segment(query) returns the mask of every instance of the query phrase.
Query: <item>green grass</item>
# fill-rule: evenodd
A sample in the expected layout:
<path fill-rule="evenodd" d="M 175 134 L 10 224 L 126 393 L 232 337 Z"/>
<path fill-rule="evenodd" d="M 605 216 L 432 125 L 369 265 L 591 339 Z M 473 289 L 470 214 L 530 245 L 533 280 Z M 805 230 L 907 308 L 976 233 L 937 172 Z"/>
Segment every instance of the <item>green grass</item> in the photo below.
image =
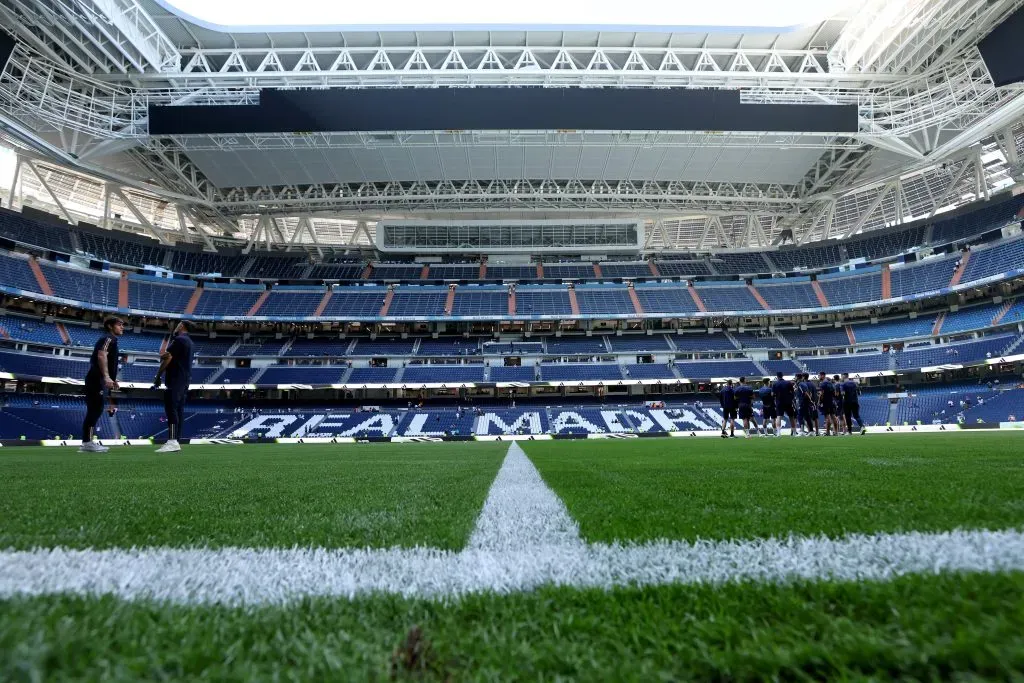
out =
<path fill-rule="evenodd" d="M 583 536 L 590 541 L 759 537 L 822 533 L 833 537 L 853 532 L 937 531 L 958 528 L 1012 528 L 1024 525 L 1024 439 L 1018 434 L 935 435 L 856 436 L 839 439 L 672 439 L 536 442 L 523 445 L 528 455 L 580 525 Z"/>
<path fill-rule="evenodd" d="M 993 575 L 906 577 L 891 583 L 817 583 L 790 585 L 679 586 L 606 592 L 547 589 L 515 596 L 480 595 L 447 605 L 385 597 L 345 601 L 312 600 L 290 608 L 236 609 L 218 606 L 195 608 L 62 597 L 0 601 L 0 680 L 380 680 L 389 678 L 392 656 L 414 626 L 420 626 L 428 654 L 412 665 L 416 678 L 455 680 L 804 680 L 811 681 L 858 678 L 928 680 L 979 677 L 1004 680 L 1022 676 L 1024 660 L 1024 573 Z M 407 678 L 407 665 L 402 663 L 398 678 Z"/>
<path fill-rule="evenodd" d="M 54 547 L 93 548 L 143 546 L 352 547 L 425 546 L 458 549 L 464 545 L 506 451 L 507 444 L 435 444 L 284 445 L 186 447 L 181 455 L 157 455 L 146 449 L 116 448 L 104 455 L 86 455 L 63 449 L 4 449 L 0 456 L 0 548 Z"/>

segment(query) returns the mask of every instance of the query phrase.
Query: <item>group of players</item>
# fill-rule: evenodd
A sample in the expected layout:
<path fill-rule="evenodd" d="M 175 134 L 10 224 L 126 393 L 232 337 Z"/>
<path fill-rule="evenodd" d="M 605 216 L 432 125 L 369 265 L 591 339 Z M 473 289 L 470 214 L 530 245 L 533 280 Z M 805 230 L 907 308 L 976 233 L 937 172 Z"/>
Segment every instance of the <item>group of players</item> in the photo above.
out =
<path fill-rule="evenodd" d="M 820 372 L 816 381 L 807 373 L 798 373 L 793 380 L 785 379 L 783 372 L 778 372 L 775 381 L 765 377 L 758 388 L 749 385 L 745 377 L 741 377 L 737 386 L 730 379 L 718 389 L 718 395 L 723 415 L 722 438 L 735 437 L 735 421 L 742 420 L 744 435 L 781 436 L 782 417 L 788 418 L 791 436 L 821 436 L 820 425 L 823 420 L 826 437 L 853 433 L 853 423 L 857 423 L 861 435 L 867 432 L 859 414 L 859 384 L 846 373 L 829 378 L 825 372 Z M 760 401 L 762 410 L 762 425 L 758 425 L 754 410 L 754 401 Z"/>
<path fill-rule="evenodd" d="M 117 410 L 110 393 L 119 388 L 117 378 L 120 359 L 117 339 L 124 334 L 125 322 L 117 318 L 109 318 L 104 323 L 104 335 L 97 340 L 90 358 L 89 369 L 85 378 L 86 415 L 83 424 L 80 452 L 105 452 L 109 449 L 94 439 L 97 424 L 103 412 L 105 399 L 110 399 L 108 414 L 113 415 Z M 190 325 L 182 320 L 173 330 L 172 339 L 163 353 L 152 387 L 157 389 L 165 381 L 164 406 L 168 429 L 168 440 L 156 452 L 176 452 L 181 450 L 179 440 L 184 418 L 184 413 L 193 362 L 193 344 L 189 336 Z"/>

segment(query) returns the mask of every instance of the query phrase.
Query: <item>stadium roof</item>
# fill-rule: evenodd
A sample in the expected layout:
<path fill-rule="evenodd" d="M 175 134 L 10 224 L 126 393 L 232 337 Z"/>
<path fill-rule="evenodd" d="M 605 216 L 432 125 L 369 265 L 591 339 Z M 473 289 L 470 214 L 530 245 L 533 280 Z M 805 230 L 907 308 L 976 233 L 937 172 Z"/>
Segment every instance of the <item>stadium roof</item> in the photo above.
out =
<path fill-rule="evenodd" d="M 716 31 L 723 30 L 770 28 L 779 31 L 822 21 L 836 14 L 850 0 L 787 0 L 771 3 L 755 0 L 732 0 L 728 3 L 651 1 L 628 4 L 611 0 L 520 0 L 514 3 L 491 3 L 469 0 L 429 3 L 400 0 L 383 5 L 372 3 L 331 3 L 320 0 L 293 0 L 285 4 L 271 0 L 156 0 L 193 24 L 220 31 L 255 31 L 395 30 L 464 29 L 472 26 L 486 31 L 501 28 L 520 30 L 578 30 L 584 26 L 606 30 L 671 30 L 675 32 L 700 28 Z"/>
<path fill-rule="evenodd" d="M 664 227 L 662 248 L 756 246 L 792 227 L 801 241 L 850 234 L 924 215 L 1012 184 L 1022 173 L 1024 95 L 1018 85 L 995 89 L 975 45 L 993 27 L 1023 4 L 1023 0 L 869 0 L 850 15 L 838 14 L 787 30 L 705 28 L 681 30 L 387 30 L 214 30 L 151 0 L 2 0 L 0 22 L 14 29 L 18 42 L 0 81 L 0 127 L 24 151 L 109 183 L 130 186 L 187 207 L 187 220 L 217 224 L 220 232 L 238 232 L 238 217 L 316 215 L 374 222 L 378 217 L 638 216 Z M 743 104 L 846 104 L 858 107 L 857 132 L 665 130 L 406 130 L 260 134 L 149 135 L 149 105 L 254 105 L 264 89 L 534 86 L 572 88 L 713 89 L 737 92 Z"/>

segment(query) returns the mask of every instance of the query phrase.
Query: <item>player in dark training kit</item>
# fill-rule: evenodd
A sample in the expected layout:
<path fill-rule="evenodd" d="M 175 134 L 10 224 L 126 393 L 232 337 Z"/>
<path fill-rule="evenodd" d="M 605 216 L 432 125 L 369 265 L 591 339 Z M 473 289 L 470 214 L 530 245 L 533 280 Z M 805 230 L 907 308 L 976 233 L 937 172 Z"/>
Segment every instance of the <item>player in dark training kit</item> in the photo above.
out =
<path fill-rule="evenodd" d="M 782 436 L 780 431 L 782 416 L 788 417 L 792 436 L 796 436 L 797 424 L 796 413 L 794 409 L 794 385 L 792 381 L 784 379 L 783 372 L 779 371 L 776 380 L 772 386 L 772 393 L 775 399 L 776 416 L 775 421 L 775 436 Z"/>
<path fill-rule="evenodd" d="M 846 424 L 848 434 L 852 434 L 854 419 L 859 424 L 861 434 L 866 434 L 866 428 L 860 416 L 859 409 L 859 387 L 856 381 L 849 377 L 849 373 L 844 373 L 842 382 L 843 400 L 843 408 Z"/>
<path fill-rule="evenodd" d="M 168 441 L 156 452 L 177 452 L 181 450 L 179 440 L 181 436 L 184 420 L 184 412 L 191 375 L 193 356 L 193 343 L 188 334 L 190 330 L 189 324 L 183 321 L 175 327 L 173 339 L 161 357 L 161 363 L 154 381 L 154 387 L 159 387 L 162 377 L 166 371 L 166 389 L 164 393 L 164 404 L 168 427 Z"/>
<path fill-rule="evenodd" d="M 835 393 L 835 420 L 840 434 L 844 434 L 846 422 L 843 413 L 843 398 L 841 382 L 839 375 L 833 375 L 832 380 Z"/>
<path fill-rule="evenodd" d="M 833 435 L 838 435 L 838 426 L 835 419 L 835 387 L 824 371 L 819 373 L 818 387 L 820 392 L 820 410 L 825 424 L 826 436 Z"/>
<path fill-rule="evenodd" d="M 721 434 L 722 438 L 735 437 L 734 429 L 737 416 L 736 407 L 735 393 L 732 380 L 728 380 L 726 384 L 719 388 L 719 400 L 723 415 L 722 432 Z"/>
<path fill-rule="evenodd" d="M 764 436 L 768 436 L 770 432 L 774 433 L 775 423 L 777 416 L 770 378 L 763 378 L 762 385 L 757 391 L 757 393 L 762 405 L 762 410 L 763 428 Z"/>
<path fill-rule="evenodd" d="M 752 387 L 747 384 L 745 377 L 739 377 L 739 384 L 734 391 L 734 395 L 737 407 L 737 412 L 740 420 L 742 420 L 745 439 L 750 437 L 750 424 L 753 423 L 755 436 L 758 432 L 758 427 L 753 410 L 753 402 L 755 393 Z"/>
<path fill-rule="evenodd" d="M 124 323 L 118 318 L 109 318 L 104 323 L 105 334 L 94 345 L 85 382 L 86 413 L 82 429 L 82 444 L 78 452 L 106 452 L 108 448 L 93 440 L 96 426 L 102 414 L 105 396 L 112 390 L 118 388 L 117 375 L 119 358 L 118 339 L 124 332 Z"/>

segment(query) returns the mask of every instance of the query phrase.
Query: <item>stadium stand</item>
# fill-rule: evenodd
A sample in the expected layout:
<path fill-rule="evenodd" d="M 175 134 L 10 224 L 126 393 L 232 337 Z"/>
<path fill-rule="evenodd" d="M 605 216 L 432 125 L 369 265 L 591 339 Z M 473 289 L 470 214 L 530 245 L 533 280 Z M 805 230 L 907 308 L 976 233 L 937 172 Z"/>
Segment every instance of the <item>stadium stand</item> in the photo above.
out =
<path fill-rule="evenodd" d="M 818 282 L 829 303 L 834 306 L 838 306 L 862 303 L 874 302 L 882 299 L 882 282 L 880 274 L 880 267 L 865 268 L 854 275 L 847 273 L 834 273 L 819 275 Z"/>
<path fill-rule="evenodd" d="M 68 266 L 57 265 L 48 261 L 40 261 L 39 264 L 46 279 L 52 288 L 55 296 L 71 300 L 85 302 L 108 308 L 118 308 L 118 276 L 102 274 L 96 271 L 88 271 Z"/>
<path fill-rule="evenodd" d="M 483 288 L 461 287 L 457 289 L 451 313 L 454 316 L 482 316 L 486 317 L 505 316 L 508 312 L 508 291 L 504 288 Z"/>
<path fill-rule="evenodd" d="M 791 309 L 813 309 L 822 308 L 809 280 L 802 278 L 787 278 L 786 284 L 775 284 L 776 280 L 754 280 L 753 284 L 772 309 L 780 310 Z"/>
<path fill-rule="evenodd" d="M 206 283 L 201 296 L 194 312 L 197 316 L 246 316 L 266 290 L 263 285 L 251 285 Z"/>
<path fill-rule="evenodd" d="M 698 284 L 695 288 L 709 311 L 760 311 L 764 309 L 744 283 L 718 283 L 706 282 Z"/>
<path fill-rule="evenodd" d="M 183 280 L 174 280 L 136 275 L 129 275 L 129 307 L 136 310 L 165 312 L 176 314 L 180 314 L 184 312 L 196 288 L 195 282 Z"/>
<path fill-rule="evenodd" d="M 300 287 L 279 286 L 271 290 L 267 298 L 256 312 L 257 316 L 271 316 L 304 317 L 314 315 L 325 293 L 321 287 L 315 289 Z"/>
<path fill-rule="evenodd" d="M 627 289 L 621 286 L 601 285 L 582 285 L 576 287 L 576 295 L 581 315 L 635 315 L 635 310 Z"/>

